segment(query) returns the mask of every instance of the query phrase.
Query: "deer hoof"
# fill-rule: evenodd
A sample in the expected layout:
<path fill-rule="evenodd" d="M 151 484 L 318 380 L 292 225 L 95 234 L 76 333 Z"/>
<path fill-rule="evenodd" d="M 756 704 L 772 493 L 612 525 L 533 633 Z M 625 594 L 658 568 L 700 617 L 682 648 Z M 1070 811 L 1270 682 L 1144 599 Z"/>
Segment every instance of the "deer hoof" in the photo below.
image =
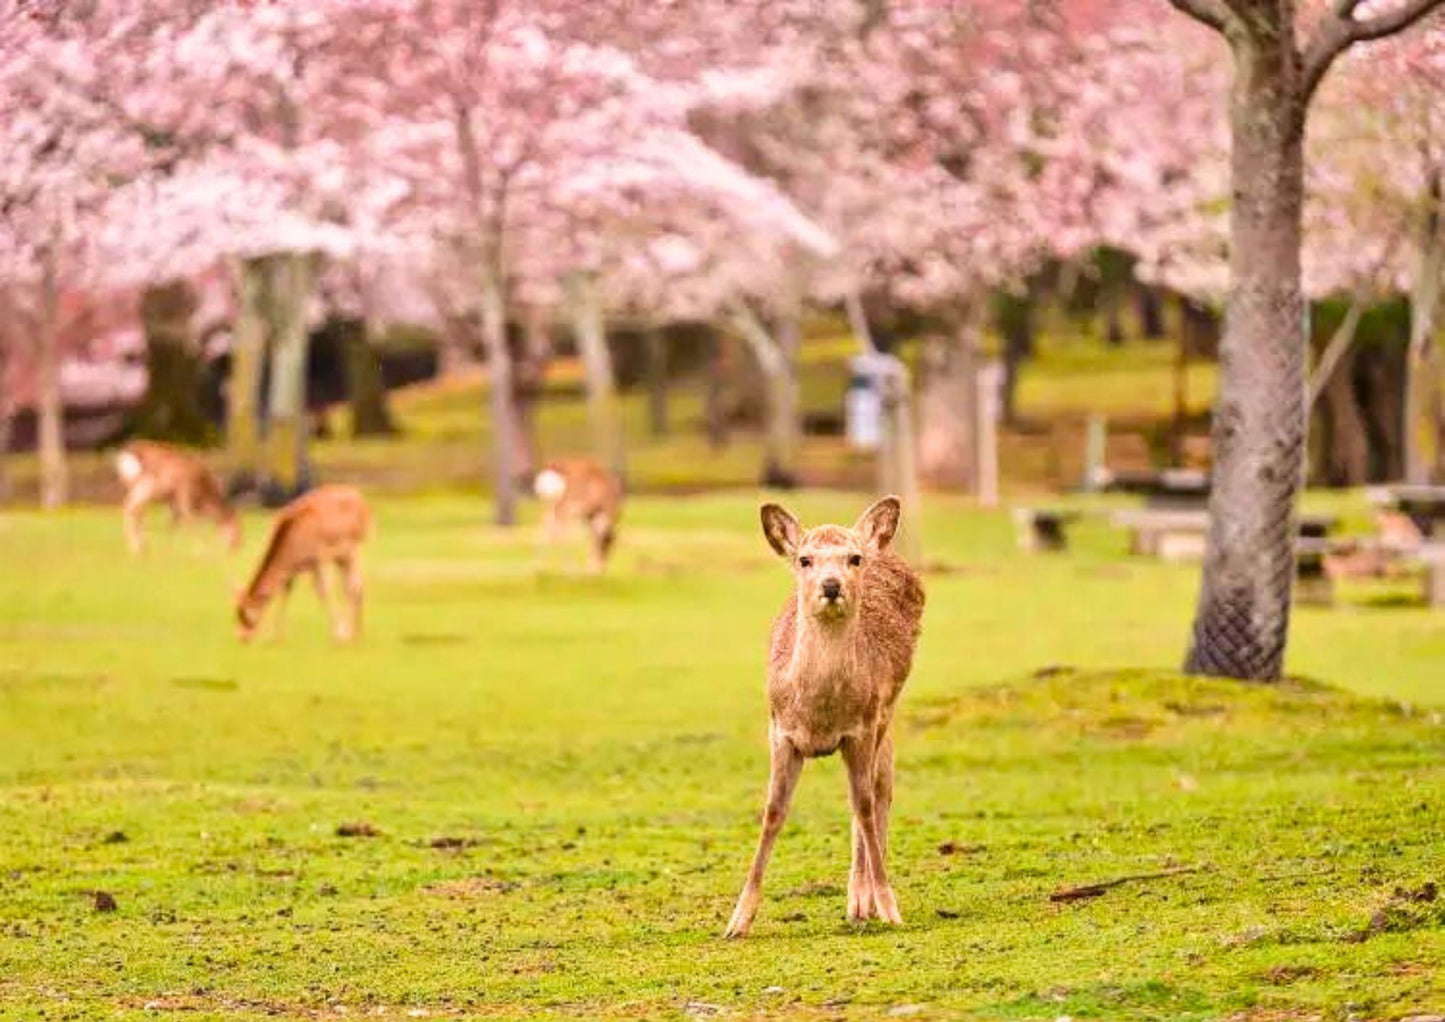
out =
<path fill-rule="evenodd" d="M 890 888 L 884 887 L 875 891 L 874 906 L 877 916 L 891 925 L 901 925 L 903 921 L 897 905 L 896 898 Z"/>

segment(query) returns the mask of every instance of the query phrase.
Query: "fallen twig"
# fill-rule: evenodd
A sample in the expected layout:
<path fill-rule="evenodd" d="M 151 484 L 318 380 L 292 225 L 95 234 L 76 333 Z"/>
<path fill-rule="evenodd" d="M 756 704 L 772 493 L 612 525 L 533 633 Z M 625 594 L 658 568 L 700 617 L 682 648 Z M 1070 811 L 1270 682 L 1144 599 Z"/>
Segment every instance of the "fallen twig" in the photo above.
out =
<path fill-rule="evenodd" d="M 1068 902 L 1101 896 L 1109 890 L 1127 883 L 1160 879 L 1200 872 L 1208 868 L 1204 866 L 1189 866 L 1153 873 L 1128 875 L 1094 883 L 1057 889 L 1048 896 L 1051 902 Z"/>

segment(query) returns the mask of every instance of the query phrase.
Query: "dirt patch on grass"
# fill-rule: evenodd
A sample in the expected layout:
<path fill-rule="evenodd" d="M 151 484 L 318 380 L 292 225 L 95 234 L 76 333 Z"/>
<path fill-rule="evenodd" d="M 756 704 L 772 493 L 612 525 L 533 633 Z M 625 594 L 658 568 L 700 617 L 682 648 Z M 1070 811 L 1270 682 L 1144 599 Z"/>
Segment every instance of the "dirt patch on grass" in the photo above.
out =
<path fill-rule="evenodd" d="M 428 893 L 454 900 L 465 900 L 502 895 L 517 889 L 519 885 L 514 882 L 485 877 L 478 877 L 444 881 L 428 885 L 422 889 Z"/>

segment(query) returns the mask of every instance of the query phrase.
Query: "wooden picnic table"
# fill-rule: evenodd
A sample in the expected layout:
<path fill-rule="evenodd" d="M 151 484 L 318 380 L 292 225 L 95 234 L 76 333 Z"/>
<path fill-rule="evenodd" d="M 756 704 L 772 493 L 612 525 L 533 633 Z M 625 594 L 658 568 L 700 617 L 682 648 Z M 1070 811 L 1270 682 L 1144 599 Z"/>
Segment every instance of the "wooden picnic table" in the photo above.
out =
<path fill-rule="evenodd" d="M 1099 481 L 1104 491 L 1136 494 L 1145 497 L 1146 507 L 1159 509 L 1202 510 L 1206 505 L 1211 483 L 1209 474 L 1201 469 L 1170 468 L 1159 470 L 1115 472 L 1104 470 Z"/>
<path fill-rule="evenodd" d="M 1209 513 L 1205 510 L 1144 508 L 1119 511 L 1112 516 L 1114 524 L 1130 531 L 1130 552 L 1137 555 L 1154 556 L 1171 561 L 1196 560 L 1203 557 L 1209 525 Z M 1302 540 L 1323 540 L 1337 527 L 1338 519 L 1335 515 L 1303 514 L 1297 520 L 1298 538 Z M 1323 567 L 1318 564 L 1308 564 L 1304 566 L 1306 575 L 1315 567 Z"/>

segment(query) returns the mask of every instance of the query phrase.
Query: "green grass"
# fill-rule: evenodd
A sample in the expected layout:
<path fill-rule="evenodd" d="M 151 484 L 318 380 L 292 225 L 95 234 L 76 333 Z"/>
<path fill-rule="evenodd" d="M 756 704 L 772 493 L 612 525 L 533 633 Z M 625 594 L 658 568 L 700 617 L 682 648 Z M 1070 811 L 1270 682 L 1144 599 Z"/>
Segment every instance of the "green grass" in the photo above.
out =
<path fill-rule="evenodd" d="M 482 499 L 440 495 L 378 500 L 367 636 L 354 648 L 332 648 L 310 592 L 294 597 L 286 640 L 241 647 L 231 635 L 227 596 L 261 546 L 263 522 L 249 517 L 245 555 L 227 560 L 206 531 L 159 532 L 143 560 L 124 555 L 113 510 L 0 515 L 0 1018 L 90 1019 L 387 1016 L 705 1017 L 709 1016 L 1192 1019 L 1390 1018 L 1445 1009 L 1445 900 L 1426 900 L 1425 884 L 1445 880 L 1442 699 L 1443 619 L 1417 607 L 1383 607 L 1375 589 L 1348 589 L 1339 608 L 1298 612 L 1289 669 L 1314 680 L 1271 688 L 1177 678 L 1197 572 L 1123 557 L 1121 534 L 1087 521 L 1068 557 L 1017 556 L 1006 517 L 934 497 L 925 516 L 929 603 L 917 666 L 901 706 L 892 867 L 906 926 L 853 928 L 842 919 L 848 854 L 844 786 L 836 759 L 810 765 L 776 854 L 754 935 L 739 944 L 719 939 L 753 844 L 766 770 L 761 669 L 767 623 L 789 582 L 758 536 L 753 493 L 633 501 L 614 572 L 584 577 L 578 547 L 537 573 L 530 527 L 508 535 L 488 527 Z M 1056 905 L 1047 895 L 1061 887 L 1183 867 L 1197 872 L 1121 885 L 1097 898 Z M 790 499 L 807 521 L 853 519 L 862 497 L 812 492 Z M 337 826 L 360 820 L 377 836 L 339 837 Z M 92 890 L 113 894 L 119 910 L 97 913 Z"/>

